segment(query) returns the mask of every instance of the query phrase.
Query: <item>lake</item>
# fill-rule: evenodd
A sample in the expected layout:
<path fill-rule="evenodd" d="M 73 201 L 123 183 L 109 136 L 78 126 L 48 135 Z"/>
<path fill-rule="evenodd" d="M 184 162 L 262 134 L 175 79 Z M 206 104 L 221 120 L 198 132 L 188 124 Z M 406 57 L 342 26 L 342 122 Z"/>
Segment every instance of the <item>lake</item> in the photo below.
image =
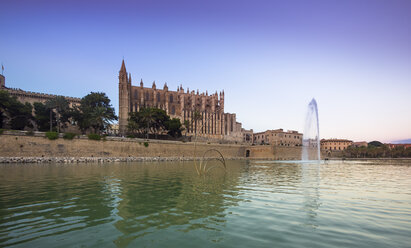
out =
<path fill-rule="evenodd" d="M 216 166 L 203 176 L 197 175 L 193 162 L 167 162 L 100 164 L 0 164 L 0 247 L 204 247 L 411 247 L 411 160 L 369 161 L 330 161 L 322 164 L 293 162 L 249 161 L 228 161 L 226 170 L 215 162 L 209 163 Z"/>

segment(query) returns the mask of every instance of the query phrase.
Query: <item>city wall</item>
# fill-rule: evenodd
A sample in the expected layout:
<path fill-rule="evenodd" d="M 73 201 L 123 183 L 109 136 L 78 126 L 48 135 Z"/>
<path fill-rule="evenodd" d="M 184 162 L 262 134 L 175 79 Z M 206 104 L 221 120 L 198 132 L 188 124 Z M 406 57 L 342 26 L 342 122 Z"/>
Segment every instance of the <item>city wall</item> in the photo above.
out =
<path fill-rule="evenodd" d="M 161 157 L 180 158 L 199 157 L 203 156 L 204 152 L 210 149 L 216 149 L 221 152 L 225 158 L 246 158 L 247 153 L 251 159 L 297 160 L 301 158 L 301 147 L 278 147 L 266 145 L 254 146 L 234 144 L 197 143 L 196 149 L 193 142 L 184 143 L 179 141 L 171 141 L 149 140 L 146 148 L 144 140 L 121 138 L 117 138 L 114 140 L 100 141 L 89 140 L 86 138 L 67 140 L 60 138 L 56 140 L 49 140 L 45 137 L 41 137 L 22 135 L 3 135 L 0 135 L 0 157 Z M 215 157 L 219 154 L 211 152 L 207 154 L 207 157 Z"/>

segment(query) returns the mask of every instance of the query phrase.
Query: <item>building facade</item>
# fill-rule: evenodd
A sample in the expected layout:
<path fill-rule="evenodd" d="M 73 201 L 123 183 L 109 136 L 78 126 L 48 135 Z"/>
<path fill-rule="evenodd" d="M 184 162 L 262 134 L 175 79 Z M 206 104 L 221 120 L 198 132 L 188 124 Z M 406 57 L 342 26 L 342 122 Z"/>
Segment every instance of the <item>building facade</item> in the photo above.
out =
<path fill-rule="evenodd" d="M 169 90 L 166 82 L 162 88 L 157 88 L 156 82 L 153 82 L 151 88 L 145 87 L 141 79 L 139 87 L 132 85 L 132 80 L 131 75 L 127 71 L 123 59 L 119 75 L 119 133 L 124 136 L 127 132 L 128 117 L 130 112 L 136 112 L 145 107 L 153 107 L 165 110 L 167 114 L 174 118 L 179 118 L 182 123 L 188 122 L 187 131 L 187 135 L 195 135 L 210 138 L 242 142 L 243 138 L 241 123 L 236 121 L 236 114 L 224 113 L 224 91 L 208 95 L 208 92 L 199 94 L 201 93 L 188 90 L 184 91 L 183 87 L 179 86 L 176 91 Z"/>
<path fill-rule="evenodd" d="M 353 145 L 353 141 L 345 139 L 321 139 L 321 149 L 326 150 L 335 151 L 344 150 L 350 146 Z"/>
<path fill-rule="evenodd" d="M 286 132 L 282 129 L 277 129 L 275 130 L 268 130 L 264 132 L 255 133 L 253 136 L 254 144 L 267 144 L 279 146 L 302 146 L 302 142 L 303 134 L 293 130 L 289 130 Z"/>

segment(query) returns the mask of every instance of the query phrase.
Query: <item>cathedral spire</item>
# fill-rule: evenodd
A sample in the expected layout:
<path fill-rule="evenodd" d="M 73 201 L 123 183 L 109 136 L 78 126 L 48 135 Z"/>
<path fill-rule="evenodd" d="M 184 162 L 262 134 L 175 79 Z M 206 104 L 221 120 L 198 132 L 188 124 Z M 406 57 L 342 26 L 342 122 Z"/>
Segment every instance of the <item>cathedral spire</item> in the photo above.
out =
<path fill-rule="evenodd" d="M 126 69 L 124 60 L 123 58 L 121 67 L 120 72 L 125 73 L 126 73 Z"/>

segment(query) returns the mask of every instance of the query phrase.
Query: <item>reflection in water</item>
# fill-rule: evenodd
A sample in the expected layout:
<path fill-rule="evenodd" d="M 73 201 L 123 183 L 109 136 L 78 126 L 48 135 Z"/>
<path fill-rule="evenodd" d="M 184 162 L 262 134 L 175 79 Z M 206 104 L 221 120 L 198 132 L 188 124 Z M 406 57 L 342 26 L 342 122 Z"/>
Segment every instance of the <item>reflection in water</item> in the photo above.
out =
<path fill-rule="evenodd" d="M 155 247 L 208 247 L 274 247 L 344 247 L 406 247 L 411 241 L 409 237 L 411 207 L 411 162 L 397 161 L 330 162 L 326 164 L 303 164 L 295 162 L 243 161 L 231 161 L 227 163 L 227 171 L 213 169 L 205 176 L 198 176 L 191 162 L 171 163 L 141 163 L 98 165 L 0 165 L 0 247 L 71 247 L 75 246 L 96 247 L 132 247 L 136 246 Z"/>
<path fill-rule="evenodd" d="M 320 177 L 319 173 L 320 171 L 320 167 L 319 163 L 309 164 L 306 163 L 301 165 L 302 173 L 302 183 L 301 187 L 303 192 L 304 199 L 304 203 L 302 209 L 302 210 L 306 212 L 307 217 L 307 221 L 305 224 L 310 227 L 317 228 L 318 226 L 316 219 L 318 210 L 320 206 L 319 191 L 319 183 Z"/>

